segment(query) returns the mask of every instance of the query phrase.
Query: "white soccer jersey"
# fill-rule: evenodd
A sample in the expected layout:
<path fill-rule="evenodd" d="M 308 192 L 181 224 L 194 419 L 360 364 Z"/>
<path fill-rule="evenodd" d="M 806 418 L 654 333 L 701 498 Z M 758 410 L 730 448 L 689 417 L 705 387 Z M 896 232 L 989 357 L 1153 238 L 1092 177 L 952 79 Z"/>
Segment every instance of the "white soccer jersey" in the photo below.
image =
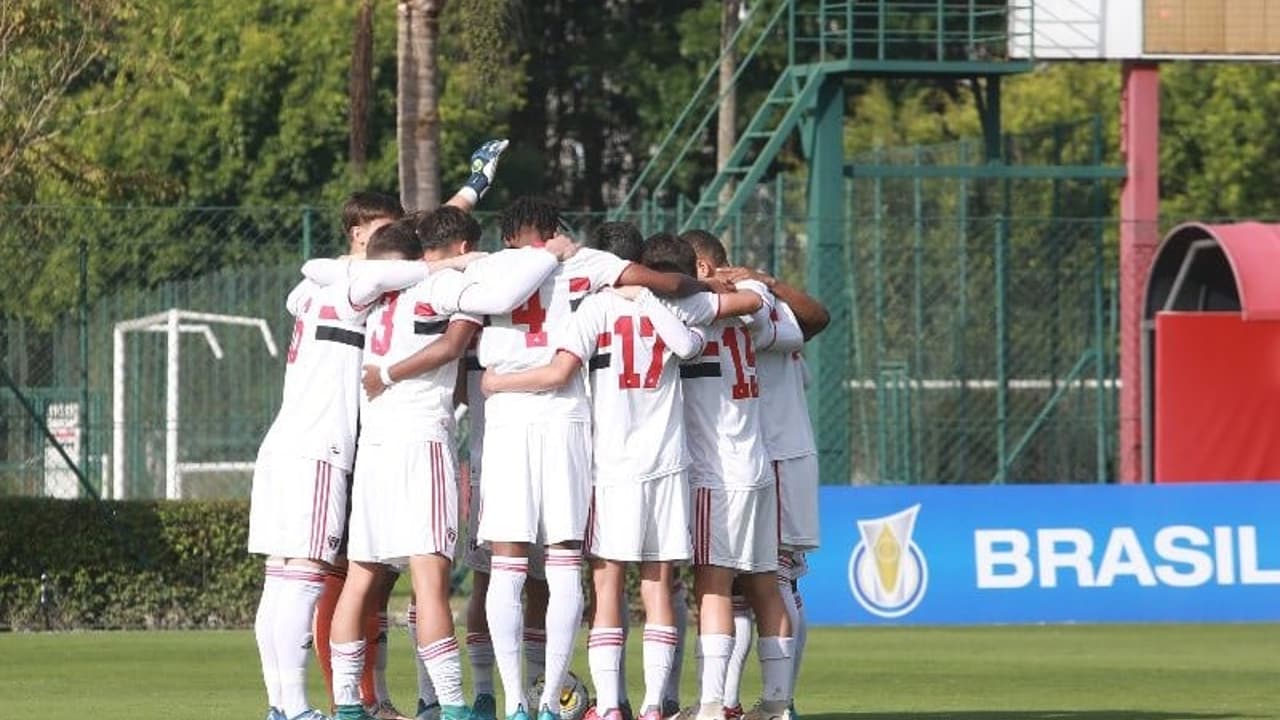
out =
<path fill-rule="evenodd" d="M 774 344 L 757 352 L 757 371 L 761 393 L 762 410 L 761 419 L 763 427 L 765 448 L 770 460 L 784 460 L 817 453 L 805 396 L 804 362 L 801 355 L 803 335 L 793 312 L 785 302 L 777 301 L 773 313 L 776 332 Z"/>
<path fill-rule="evenodd" d="M 476 318 L 456 312 L 453 306 L 464 284 L 463 275 L 455 270 L 433 272 L 424 280 L 403 290 L 386 294 L 367 312 L 364 363 L 380 366 L 391 366 L 429 346 L 443 335 L 451 321 L 464 321 L 480 324 Z M 362 397 L 361 440 L 400 437 L 447 440 L 453 435 L 453 393 L 457 375 L 457 361 L 453 360 L 425 373 L 398 381 L 373 400 Z"/>
<path fill-rule="evenodd" d="M 504 374 L 546 365 L 563 341 L 571 314 L 587 295 L 615 282 L 629 263 L 609 253 L 590 249 L 581 249 L 572 257 L 558 266 L 524 304 L 505 314 L 492 315 L 479 343 L 479 359 L 482 366 Z M 498 393 L 487 400 L 486 417 L 489 423 L 524 423 L 549 419 L 590 420 L 590 410 L 581 376 L 575 376 L 567 385 L 555 391 L 543 393 Z M 482 282 L 497 282 L 501 280 L 487 277 Z M 476 272 L 486 272 L 483 261 Z"/>
<path fill-rule="evenodd" d="M 687 356 L 698 350 L 699 337 L 685 326 L 661 304 L 653 301 L 633 302 L 609 291 L 587 297 L 575 312 L 560 348 L 574 354 L 590 370 L 593 424 L 593 466 L 596 485 L 648 480 L 676 472 L 686 467 L 682 397 L 677 355 Z"/>
<path fill-rule="evenodd" d="M 287 353 L 283 395 L 281 407 L 263 442 L 264 446 L 270 443 L 280 451 L 293 452 L 302 457 L 323 460 L 344 470 L 351 470 L 353 460 L 360 392 L 361 352 L 365 337 L 363 324 L 339 319 L 339 308 L 346 303 L 347 287 L 341 282 L 323 287 L 304 279 L 289 295 L 286 308 L 294 315 L 294 325 Z"/>
<path fill-rule="evenodd" d="M 767 471 L 760 421 L 760 390 L 756 374 L 754 346 L 749 326 L 768 322 L 768 306 L 752 315 L 749 323 L 739 318 L 728 318 L 715 322 L 702 330 L 705 344 L 701 355 L 684 362 L 680 370 L 683 385 L 685 418 L 690 464 L 690 486 L 732 489 L 750 489 L 767 485 L 773 480 Z"/>

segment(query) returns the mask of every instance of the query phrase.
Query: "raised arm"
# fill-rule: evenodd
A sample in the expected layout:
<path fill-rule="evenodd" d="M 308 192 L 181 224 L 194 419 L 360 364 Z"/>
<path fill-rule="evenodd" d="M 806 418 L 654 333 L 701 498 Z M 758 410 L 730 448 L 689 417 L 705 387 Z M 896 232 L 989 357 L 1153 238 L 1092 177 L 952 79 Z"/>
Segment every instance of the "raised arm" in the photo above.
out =
<path fill-rule="evenodd" d="M 501 392 L 541 392 L 556 389 L 565 385 L 581 366 L 581 361 L 571 352 L 561 350 L 555 354 L 551 362 L 543 366 L 513 373 L 500 374 L 492 369 L 485 370 L 482 381 L 482 389 L 486 397 Z"/>
<path fill-rule="evenodd" d="M 493 182 L 501 155 L 510 142 L 505 139 L 489 140 L 473 152 L 470 158 L 470 166 L 471 173 L 464 185 L 445 203 L 467 212 L 471 212 Z"/>
<path fill-rule="evenodd" d="M 394 383 L 405 379 L 414 377 L 436 369 L 462 356 L 479 326 L 468 319 L 457 319 L 450 322 L 442 336 L 430 344 L 406 358 L 386 368 L 386 376 Z M 368 364 L 363 367 L 362 383 L 370 398 L 376 397 L 388 387 L 384 380 L 381 366 Z"/>

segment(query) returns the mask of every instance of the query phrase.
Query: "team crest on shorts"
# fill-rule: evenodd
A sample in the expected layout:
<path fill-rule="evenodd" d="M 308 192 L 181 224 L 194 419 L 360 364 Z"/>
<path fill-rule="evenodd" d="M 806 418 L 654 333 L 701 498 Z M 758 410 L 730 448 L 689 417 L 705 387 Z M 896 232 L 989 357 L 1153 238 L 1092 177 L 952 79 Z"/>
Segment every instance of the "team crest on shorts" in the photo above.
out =
<path fill-rule="evenodd" d="M 450 544 L 456 542 L 457 534 L 456 530 L 453 528 L 447 528 L 447 539 Z"/>
<path fill-rule="evenodd" d="M 333 535 L 328 535 L 326 541 L 327 545 L 330 550 L 334 550 L 336 551 L 339 547 L 341 542 L 341 538 Z"/>
<path fill-rule="evenodd" d="M 901 617 L 911 612 L 921 601 L 927 589 L 928 569 L 924 554 L 912 539 L 916 518 L 921 506 L 917 504 L 897 513 L 878 518 L 857 521 L 860 538 L 851 555 L 848 568 L 848 578 L 853 595 L 861 606 L 874 615 L 885 618 Z"/>

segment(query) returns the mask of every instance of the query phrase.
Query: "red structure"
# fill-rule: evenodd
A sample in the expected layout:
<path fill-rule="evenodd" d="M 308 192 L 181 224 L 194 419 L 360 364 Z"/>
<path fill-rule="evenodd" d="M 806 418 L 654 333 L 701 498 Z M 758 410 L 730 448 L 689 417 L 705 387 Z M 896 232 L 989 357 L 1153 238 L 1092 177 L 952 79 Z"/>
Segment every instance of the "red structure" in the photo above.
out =
<path fill-rule="evenodd" d="M 1189 223 L 1173 229 L 1158 250 L 1147 284 L 1142 338 L 1143 478 L 1154 482 L 1280 480 L 1280 338 L 1280 226 L 1255 223 L 1212 225 Z"/>

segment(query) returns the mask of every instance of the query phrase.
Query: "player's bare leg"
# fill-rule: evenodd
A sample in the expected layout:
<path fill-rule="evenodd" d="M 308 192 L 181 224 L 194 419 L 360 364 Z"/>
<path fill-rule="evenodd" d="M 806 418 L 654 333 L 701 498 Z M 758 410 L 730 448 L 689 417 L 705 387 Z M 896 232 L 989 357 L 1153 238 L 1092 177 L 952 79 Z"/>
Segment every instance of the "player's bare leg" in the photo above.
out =
<path fill-rule="evenodd" d="M 615 720 L 620 717 L 620 691 L 621 655 L 624 650 L 625 636 L 622 624 L 623 611 L 622 603 L 623 589 L 626 567 L 624 563 L 602 559 L 593 559 L 591 563 L 594 594 L 594 611 L 588 643 L 588 659 L 593 683 L 597 694 L 595 708 L 596 715 L 607 720 Z"/>
<path fill-rule="evenodd" d="M 641 720 L 660 720 L 663 716 L 663 696 L 673 664 L 678 636 L 675 625 L 675 610 L 673 606 L 671 593 L 674 570 L 671 562 L 648 562 L 640 564 L 640 591 L 645 614 L 645 622 L 643 638 L 643 658 L 645 693 L 641 705 Z"/>
<path fill-rule="evenodd" d="M 742 575 L 741 582 L 744 593 L 755 614 L 759 640 L 757 649 L 762 671 L 762 696 L 759 705 L 746 715 L 747 720 L 769 720 L 788 717 L 791 694 L 793 644 L 789 619 L 784 607 L 775 571 Z"/>
<path fill-rule="evenodd" d="M 347 577 L 336 607 L 330 636 L 337 720 L 370 720 L 359 696 L 360 679 L 363 672 L 367 642 L 365 634 L 365 618 L 376 588 L 381 579 L 384 567 L 376 563 L 350 562 Z"/>
<path fill-rule="evenodd" d="M 471 666 L 474 692 L 473 716 L 478 720 L 496 720 L 496 700 L 494 684 L 494 651 L 485 610 L 485 605 L 489 584 L 490 573 L 476 570 L 472 574 L 472 590 L 468 603 L 466 619 L 467 627 L 467 649 L 469 662 Z"/>
<path fill-rule="evenodd" d="M 733 624 L 731 595 L 734 575 L 733 569 L 709 565 L 696 565 L 694 571 L 694 592 L 698 609 L 699 630 L 698 655 L 700 659 L 700 700 L 697 715 L 698 720 L 723 719 L 724 685 L 729 659 L 733 644 Z"/>
<path fill-rule="evenodd" d="M 581 623 L 584 603 L 581 581 L 582 550 L 580 542 L 564 542 L 549 545 L 546 550 L 545 571 L 548 593 L 546 617 L 547 645 L 542 698 L 538 699 L 539 715 L 538 720 L 555 720 L 558 716 L 560 689 L 566 679 L 578 628 Z"/>
<path fill-rule="evenodd" d="M 463 720 L 471 716 L 463 695 L 461 661 L 449 603 L 451 560 L 443 555 L 431 554 L 410 557 L 410 569 L 417 609 L 417 649 L 419 657 L 426 666 L 440 706 L 440 717 L 444 720 Z"/>
<path fill-rule="evenodd" d="M 505 715 L 510 720 L 528 720 L 525 705 L 525 684 L 521 659 L 521 650 L 523 617 L 522 592 L 527 578 L 529 549 L 528 543 L 508 542 L 492 542 L 491 572 L 485 602 L 485 610 L 491 635 L 495 659 L 504 689 Z"/>

